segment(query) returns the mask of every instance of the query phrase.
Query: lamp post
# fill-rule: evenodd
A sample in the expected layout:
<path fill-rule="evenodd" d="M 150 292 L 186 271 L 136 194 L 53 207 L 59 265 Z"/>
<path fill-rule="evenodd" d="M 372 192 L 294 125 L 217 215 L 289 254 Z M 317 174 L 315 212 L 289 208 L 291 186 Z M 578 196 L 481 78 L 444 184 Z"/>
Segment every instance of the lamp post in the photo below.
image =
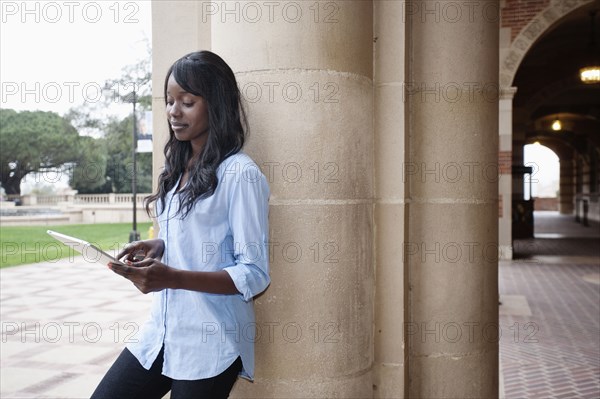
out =
<path fill-rule="evenodd" d="M 121 97 L 113 89 L 115 82 L 107 81 L 104 87 L 103 92 L 108 98 L 121 99 L 125 102 L 131 102 L 133 105 L 133 113 L 132 118 L 133 118 L 132 141 L 132 168 L 133 166 L 131 184 L 133 208 L 133 221 L 132 230 L 129 236 L 129 242 L 140 240 L 140 235 L 137 229 L 137 165 L 136 161 L 137 139 L 137 125 L 136 110 L 137 96 L 135 83 L 128 83 L 125 85 L 133 84 L 133 88 L 132 92 L 125 96 Z"/>
<path fill-rule="evenodd" d="M 136 160 L 137 138 L 137 130 L 136 105 L 137 99 L 136 95 L 135 86 L 130 96 L 133 107 L 133 118 L 132 141 L 132 162 L 133 166 L 131 183 L 132 181 L 132 191 L 133 213 L 133 221 L 132 230 L 129 236 L 129 242 L 136 241 L 140 239 L 140 235 L 137 229 L 137 169 Z"/>

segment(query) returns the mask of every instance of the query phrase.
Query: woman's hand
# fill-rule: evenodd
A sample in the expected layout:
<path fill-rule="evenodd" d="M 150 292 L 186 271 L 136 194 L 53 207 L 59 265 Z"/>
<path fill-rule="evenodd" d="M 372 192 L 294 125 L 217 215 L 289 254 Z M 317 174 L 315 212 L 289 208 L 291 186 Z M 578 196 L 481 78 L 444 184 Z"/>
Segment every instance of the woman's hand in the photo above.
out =
<path fill-rule="evenodd" d="M 170 267 L 159 260 L 163 254 L 165 245 L 162 239 L 153 239 L 131 243 L 116 257 L 124 263 L 109 263 L 109 269 L 129 280 L 144 294 L 163 290 L 168 288 L 173 289 L 180 289 L 217 294 L 240 294 L 228 272 L 224 270 L 207 272 L 184 270 Z"/>
<path fill-rule="evenodd" d="M 109 263 L 109 268 L 116 273 L 131 281 L 142 293 L 146 294 L 151 292 L 160 291 L 167 288 L 174 288 L 178 270 L 172 268 L 153 258 L 149 257 L 141 261 L 137 262 L 126 261 L 126 265 L 114 263 Z"/>
<path fill-rule="evenodd" d="M 117 259 L 120 259 L 125 262 L 127 261 L 132 262 L 138 261 L 144 259 L 160 259 L 163 254 L 165 245 L 163 239 L 150 239 L 152 240 L 137 241 L 129 244 L 117 255 Z M 125 257 L 125 259 L 121 258 Z"/>

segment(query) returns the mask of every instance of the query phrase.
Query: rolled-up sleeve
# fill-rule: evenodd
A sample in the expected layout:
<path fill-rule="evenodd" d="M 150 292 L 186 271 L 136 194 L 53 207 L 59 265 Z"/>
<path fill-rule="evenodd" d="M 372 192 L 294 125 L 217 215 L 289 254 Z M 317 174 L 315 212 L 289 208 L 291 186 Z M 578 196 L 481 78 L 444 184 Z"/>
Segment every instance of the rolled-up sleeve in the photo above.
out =
<path fill-rule="evenodd" d="M 256 164 L 250 163 L 241 166 L 240 173 L 235 176 L 225 176 L 226 182 L 220 182 L 233 185 L 229 197 L 229 222 L 233 239 L 233 249 L 235 261 L 235 265 L 225 268 L 245 301 L 250 301 L 255 296 L 265 290 L 270 283 L 269 270 L 268 234 L 268 211 L 269 189 L 266 179 Z"/>

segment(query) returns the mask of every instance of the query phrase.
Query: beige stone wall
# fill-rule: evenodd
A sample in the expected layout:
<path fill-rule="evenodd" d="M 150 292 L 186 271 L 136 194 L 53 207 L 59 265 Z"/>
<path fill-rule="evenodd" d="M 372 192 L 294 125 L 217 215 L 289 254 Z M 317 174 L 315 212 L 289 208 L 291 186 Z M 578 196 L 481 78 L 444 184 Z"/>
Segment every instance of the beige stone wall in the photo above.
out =
<path fill-rule="evenodd" d="M 422 12 L 411 22 L 405 7 L 422 7 L 422 2 L 372 1 L 270 2 L 183 2 L 153 2 L 155 132 L 164 131 L 162 84 L 167 66 L 186 52 L 203 48 L 215 51 L 233 67 L 246 102 L 251 130 L 246 150 L 258 163 L 270 182 L 271 287 L 255 300 L 259 335 L 256 344 L 256 382 L 238 381 L 231 397 L 273 398 L 278 397 L 355 397 L 365 398 L 497 396 L 498 343 L 484 341 L 480 329 L 473 343 L 464 342 L 473 322 L 485 327 L 497 321 L 497 253 L 490 254 L 489 243 L 497 251 L 498 227 L 498 189 L 497 168 L 483 176 L 487 164 L 498 164 L 498 103 L 490 100 L 498 81 L 498 26 L 480 21 L 447 24 Z M 423 328 L 448 333 L 448 323 L 459 323 L 464 340 L 433 342 L 421 339 Z M 455 83 L 464 99 L 457 101 L 431 101 L 428 85 L 442 98 Z M 454 256 L 455 243 L 462 248 L 464 256 L 457 262 L 437 261 L 436 256 Z M 155 168 L 162 164 L 160 140 L 155 141 Z M 468 258 L 471 243 L 479 244 L 473 259 Z M 474 79 L 481 84 L 480 89 L 469 86 Z M 427 254 L 431 247 L 438 255 Z M 476 171 L 476 181 L 468 177 Z"/>
<path fill-rule="evenodd" d="M 275 323 L 273 340 L 261 339 L 256 343 L 257 375 L 254 385 L 242 382 L 235 387 L 234 397 L 370 397 L 372 391 L 373 256 L 373 125 L 372 70 L 372 7 L 369 2 L 348 1 L 335 3 L 285 2 L 275 9 L 272 20 L 253 23 L 242 17 L 239 22 L 218 13 L 212 17 L 212 50 L 223 56 L 236 72 L 250 115 L 251 135 L 246 149 L 263 169 L 271 183 L 270 217 L 272 257 L 271 268 L 272 286 L 256 302 L 258 324 Z"/>
<path fill-rule="evenodd" d="M 438 20 L 416 16 L 409 19 L 409 82 L 414 82 L 414 90 L 408 99 L 408 156 L 411 163 L 420 166 L 421 173 L 412 174 L 409 180 L 408 231 L 409 255 L 407 260 L 408 274 L 409 328 L 409 397 L 494 397 L 498 395 L 498 286 L 497 282 L 498 244 L 498 50 L 499 34 L 498 21 L 476 12 L 473 17 L 452 21 L 442 18 Z M 493 5 L 493 1 L 481 3 Z"/>
<path fill-rule="evenodd" d="M 508 163 L 508 165 L 499 164 L 499 196 L 502 202 L 502 211 L 499 220 L 499 255 L 501 259 L 512 259 L 513 254 L 512 241 L 512 172 L 511 174 L 512 158 L 511 161 L 505 160 L 499 161 Z M 500 154 L 508 154 L 512 157 L 512 147 L 513 137 L 512 133 L 513 119 L 513 111 L 512 102 L 517 89 L 515 88 L 502 88 L 500 93 L 499 104 L 499 148 Z"/>
<path fill-rule="evenodd" d="M 390 398 L 402 396 L 407 389 L 407 346 L 403 331 L 407 318 L 406 306 L 404 246 L 406 239 L 406 189 L 407 181 L 405 173 L 407 165 L 406 152 L 404 84 L 406 77 L 405 61 L 406 45 L 405 2 L 379 1 L 374 3 L 374 25 L 375 51 L 374 55 L 375 95 L 375 185 L 376 189 L 375 212 L 376 239 L 375 244 L 376 285 L 375 294 L 375 355 L 373 389 L 373 398 Z"/>

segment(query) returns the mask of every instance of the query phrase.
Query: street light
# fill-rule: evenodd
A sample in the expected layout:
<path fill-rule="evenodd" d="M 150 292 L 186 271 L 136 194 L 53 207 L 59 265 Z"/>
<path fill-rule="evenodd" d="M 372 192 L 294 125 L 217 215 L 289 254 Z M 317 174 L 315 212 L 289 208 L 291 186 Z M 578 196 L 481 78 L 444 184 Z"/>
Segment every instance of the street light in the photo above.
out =
<path fill-rule="evenodd" d="M 132 230 L 129 236 L 129 242 L 140 240 L 140 235 L 137 229 L 137 166 L 136 162 L 137 138 L 137 129 L 136 104 L 138 100 L 137 96 L 135 83 L 127 83 L 123 86 L 133 85 L 133 89 L 131 93 L 122 97 L 113 89 L 115 82 L 107 81 L 103 90 L 103 93 L 109 98 L 114 98 L 115 102 L 119 97 L 125 102 L 131 102 L 133 105 L 133 110 L 132 149 L 132 160 L 133 166 L 131 183 L 133 208 L 133 221 Z"/>
<path fill-rule="evenodd" d="M 137 229 L 137 171 L 136 160 L 137 138 L 137 131 L 136 124 L 137 126 L 136 109 L 137 97 L 135 87 L 134 85 L 133 91 L 123 99 L 127 102 L 131 102 L 133 105 L 133 118 L 132 141 L 132 161 L 133 165 L 132 176 L 132 191 L 133 213 L 133 225 L 129 237 L 129 242 L 140 240 L 140 235 Z"/>

